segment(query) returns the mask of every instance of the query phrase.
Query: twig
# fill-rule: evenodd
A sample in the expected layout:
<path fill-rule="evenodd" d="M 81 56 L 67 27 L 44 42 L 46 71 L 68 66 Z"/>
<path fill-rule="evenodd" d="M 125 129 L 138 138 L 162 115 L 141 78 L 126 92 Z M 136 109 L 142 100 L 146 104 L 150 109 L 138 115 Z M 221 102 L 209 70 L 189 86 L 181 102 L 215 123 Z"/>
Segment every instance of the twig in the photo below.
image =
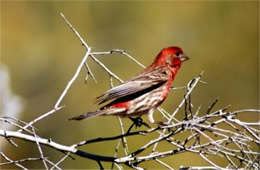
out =
<path fill-rule="evenodd" d="M 20 125 L 16 123 L 14 123 L 8 120 L 9 119 L 14 120 L 14 121 L 23 123 L 25 125 L 28 123 L 26 122 L 25 122 L 16 118 L 5 116 L 3 117 L 2 118 L 1 116 L 0 121 L 3 121 L 12 125 L 20 129 L 22 129 L 24 128 Z M 27 129 L 24 129 L 25 131 L 31 134 L 33 134 L 33 132 Z M 33 127 L 34 128 L 37 130 L 37 128 Z"/>
<path fill-rule="evenodd" d="M 53 170 L 55 168 L 62 170 L 57 166 L 64 161 L 68 156 L 69 158 L 70 152 L 67 153 L 67 154 L 54 165 L 53 166 L 50 170 Z"/>
<path fill-rule="evenodd" d="M 127 138 L 123 137 L 121 138 L 123 146 L 125 153 L 126 156 L 129 152 L 129 151 L 126 139 Z M 119 116 L 117 117 L 119 122 L 121 133 L 122 134 L 126 133 L 123 131 L 125 131 L 124 129 L 124 125 L 120 117 Z M 114 86 L 112 77 L 110 75 L 110 85 L 112 89 L 113 87 Z M 117 149 L 116 147 L 116 151 L 114 155 L 117 155 L 118 147 Z M 117 147 L 121 146 L 119 145 L 117 145 Z"/>
<path fill-rule="evenodd" d="M 5 135 L 5 137 L 8 142 L 15 147 L 19 147 L 18 146 L 15 142 L 10 139 L 11 138 Z M 5 129 L 3 132 L 6 134 L 6 133 Z"/>
<path fill-rule="evenodd" d="M 188 83 L 187 87 L 188 87 L 186 95 L 185 95 L 183 100 L 182 101 L 176 109 L 172 114 L 168 120 L 168 122 L 166 123 L 170 124 L 172 120 L 173 120 L 175 116 L 178 112 L 185 102 L 187 98 L 193 90 L 199 81 L 203 73 L 202 71 L 197 78 L 195 78 Z M 158 144 L 157 142 L 154 146 L 152 151 L 155 152 L 156 148 Z M 162 133 L 163 134 L 165 133 L 166 129 L 164 129 Z"/>
<path fill-rule="evenodd" d="M 198 154 L 207 162 L 211 165 L 218 169 L 222 169 L 222 168 L 211 161 L 203 154 L 201 153 Z"/>
<path fill-rule="evenodd" d="M 18 167 L 25 170 L 29 170 L 27 168 L 20 164 L 20 163 L 24 161 L 14 161 L 7 157 L 4 153 L 0 152 L 0 155 L 5 159 L 12 164 L 16 165 Z"/>
<path fill-rule="evenodd" d="M 48 169 L 48 168 L 45 158 L 43 154 L 43 152 L 41 148 L 40 144 L 38 140 L 38 138 L 35 132 L 34 128 L 32 128 L 34 139 L 35 137 L 35 142 L 37 146 L 40 153 L 41 157 L 43 161 L 43 163 L 46 169 Z"/>
<path fill-rule="evenodd" d="M 93 79 L 95 83 L 98 83 L 96 79 L 89 66 L 87 63 L 88 62 L 83 63 L 85 64 L 87 70 L 87 74 L 85 80 L 85 84 L 86 84 L 88 79 L 88 75 L 90 75 L 92 79 Z"/>
<path fill-rule="evenodd" d="M 123 55 L 125 55 L 132 60 L 137 64 L 143 68 L 144 68 L 146 67 L 137 60 L 129 54 L 125 51 L 127 50 L 113 49 L 111 51 L 101 52 L 92 52 L 91 55 L 108 55 L 114 53 L 119 53 Z"/>
<path fill-rule="evenodd" d="M 173 170 L 173 168 L 169 166 L 169 165 L 158 159 L 155 159 L 155 161 L 159 163 L 165 167 L 171 170 Z"/>
<path fill-rule="evenodd" d="M 131 132 L 115 136 L 109 137 L 99 138 L 101 137 L 93 139 L 79 142 L 79 143 L 72 145 L 72 147 L 79 147 L 84 145 L 98 142 L 109 141 L 113 140 L 122 139 L 124 137 L 132 136 L 137 135 L 143 135 L 154 132 L 155 131 L 159 129 L 159 127 L 157 128 L 152 128 L 148 130 L 141 131 Z"/>
<path fill-rule="evenodd" d="M 40 161 L 43 159 L 41 158 L 27 158 L 19 160 L 13 161 L 7 158 L 7 156 L 6 156 L 1 152 L 0 151 L 0 155 L 5 158 L 8 162 L 4 162 L 0 163 L 0 166 L 8 165 L 13 164 L 17 164 L 30 161 Z"/>
<path fill-rule="evenodd" d="M 65 106 L 61 106 L 61 107 L 56 108 L 38 117 L 27 124 L 22 128 L 17 131 L 17 132 L 21 132 L 28 128 L 28 127 L 32 127 L 33 124 L 43 119 L 44 118 L 49 116 L 50 115 L 63 108 Z"/>
<path fill-rule="evenodd" d="M 118 140 L 118 142 L 115 148 L 115 151 L 113 156 L 116 157 L 117 157 L 117 156 L 121 142 L 121 140 Z M 112 162 L 111 169 L 114 169 L 115 162 Z"/>
<path fill-rule="evenodd" d="M 88 48 L 88 49 L 80 64 L 77 69 L 76 72 L 72 78 L 68 83 L 65 89 L 58 100 L 54 107 L 56 109 L 58 109 L 60 104 L 64 97 L 67 93 L 69 89 L 74 82 L 78 76 L 80 72 L 81 69 L 89 56 L 91 49 L 92 48 Z"/>
<path fill-rule="evenodd" d="M 117 158 L 112 157 L 104 156 L 97 155 L 89 153 L 79 150 L 72 146 L 76 146 L 74 145 L 70 146 L 66 146 L 52 141 L 48 139 L 38 137 L 37 139 L 39 143 L 40 144 L 48 146 L 57 150 L 66 152 L 70 152 L 76 155 L 90 159 L 95 160 L 112 162 Z M 5 131 L 0 129 L 0 136 L 13 138 L 17 138 L 31 142 L 36 142 L 35 137 L 30 135 L 23 134 L 18 132 L 10 131 Z"/>
<path fill-rule="evenodd" d="M 117 117 L 120 125 L 121 133 L 123 137 L 121 138 L 123 146 L 125 153 L 126 156 L 129 152 L 129 151 L 126 139 L 124 135 L 125 131 L 124 133 L 124 125 L 120 117 L 119 116 Z"/>

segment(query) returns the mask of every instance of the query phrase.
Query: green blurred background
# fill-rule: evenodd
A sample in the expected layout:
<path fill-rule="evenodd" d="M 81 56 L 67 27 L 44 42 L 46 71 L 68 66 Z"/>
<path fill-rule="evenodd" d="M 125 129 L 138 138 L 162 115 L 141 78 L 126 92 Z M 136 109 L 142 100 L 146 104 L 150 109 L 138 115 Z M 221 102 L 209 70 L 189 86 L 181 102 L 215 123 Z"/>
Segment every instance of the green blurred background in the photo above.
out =
<path fill-rule="evenodd" d="M 85 52 L 78 39 L 66 24 L 60 15 L 60 11 L 64 14 L 91 47 L 93 51 L 106 51 L 117 48 L 126 50 L 147 67 L 162 48 L 174 45 L 180 46 L 191 59 L 183 65 L 173 85 L 177 86 L 184 86 L 191 79 L 204 69 L 204 74 L 202 80 L 207 82 L 207 85 L 199 84 L 192 96 L 195 109 L 202 104 L 202 114 L 216 98 L 220 100 L 215 109 L 231 104 L 231 110 L 235 110 L 247 108 L 259 108 L 259 1 L 244 2 L 240 1 L 217 1 L 213 2 L 205 1 L 145 1 L 141 2 L 135 1 L 122 2 L 118 1 L 79 1 L 75 2 L 63 1 L 50 2 L 27 1 L 15 2 L 1 1 L 1 63 L 7 66 L 11 77 L 11 87 L 15 94 L 23 98 L 26 104 L 24 109 L 19 118 L 25 121 L 29 121 L 52 109 L 58 98 L 73 75 Z M 117 117 L 100 117 L 80 122 L 70 122 L 66 119 L 84 112 L 96 109 L 97 105 L 92 102 L 94 98 L 109 88 L 109 76 L 94 62 L 88 59 L 89 64 L 98 81 L 97 85 L 90 79 L 86 85 L 84 81 L 86 70 L 82 70 L 80 75 L 62 103 L 66 107 L 53 115 L 35 124 L 39 135 L 63 144 L 69 145 L 83 140 L 120 134 Z M 96 56 L 125 81 L 140 71 L 140 67 L 126 57 L 118 54 L 106 56 Z M 40 155 L 36 146 L 19 140 L 19 148 L 14 148 L 10 144 L 1 149 L 13 160 L 29 157 L 36 157 Z M 188 166 L 208 165 L 195 155 L 189 154 L 182 154 L 162 160 L 177 168 L 181 165 Z M 112 156 L 117 141 L 88 145 L 80 148 L 88 152 Z M 77 157 L 76 160 L 68 159 L 61 164 L 61 168 L 98 168 L 97 163 L 93 161 Z M 185 90 L 172 91 L 163 106 L 169 112 L 173 111 L 182 99 Z M 149 135 L 145 137 L 129 137 L 129 148 L 131 152 L 157 136 Z M 52 160 L 59 160 L 63 154 L 43 146 L 45 155 Z M 148 162 L 140 165 L 146 168 L 163 168 L 160 164 Z M 44 168 L 43 164 L 37 162 L 25 163 L 25 166 L 32 168 Z M 255 121 L 259 117 L 250 115 L 244 118 L 248 121 Z M 177 116 L 180 120 L 184 117 L 181 111 Z M 162 119 L 160 114 L 156 111 L 156 119 Z M 124 119 L 127 128 L 130 124 L 129 120 Z M 111 164 L 104 164 L 107 169 Z M 122 147 L 119 155 L 123 155 Z M 167 150 L 162 145 L 162 150 Z"/>

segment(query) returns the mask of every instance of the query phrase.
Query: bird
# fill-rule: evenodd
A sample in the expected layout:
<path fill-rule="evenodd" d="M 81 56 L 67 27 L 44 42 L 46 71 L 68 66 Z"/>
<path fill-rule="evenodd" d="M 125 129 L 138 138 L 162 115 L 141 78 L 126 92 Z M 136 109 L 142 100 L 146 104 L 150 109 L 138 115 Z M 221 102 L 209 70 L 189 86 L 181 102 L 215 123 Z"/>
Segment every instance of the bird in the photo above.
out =
<path fill-rule="evenodd" d="M 121 84 L 110 89 L 102 94 L 96 98 L 96 102 L 100 105 L 106 103 L 105 105 L 94 111 L 87 112 L 78 116 L 70 118 L 69 120 L 81 120 L 98 116 L 105 116 L 110 115 L 124 117 L 139 117 L 145 114 L 147 114 L 148 121 L 153 124 L 162 124 L 162 122 L 154 120 L 153 116 L 154 110 L 158 107 L 164 102 L 167 97 L 172 85 L 172 83 L 176 76 L 179 69 L 180 69 L 183 62 L 189 60 L 189 58 L 183 51 L 180 47 L 176 46 L 170 46 L 170 47 L 162 49 L 151 64 L 138 74 L 127 81 Z"/>

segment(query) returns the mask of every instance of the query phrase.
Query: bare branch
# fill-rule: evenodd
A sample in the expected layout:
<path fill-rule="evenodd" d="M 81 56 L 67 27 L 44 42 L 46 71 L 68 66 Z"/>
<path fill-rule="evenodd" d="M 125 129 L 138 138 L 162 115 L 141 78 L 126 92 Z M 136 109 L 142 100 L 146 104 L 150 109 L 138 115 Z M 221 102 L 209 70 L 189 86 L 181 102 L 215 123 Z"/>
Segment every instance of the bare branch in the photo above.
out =
<path fill-rule="evenodd" d="M 11 163 L 9 164 L 13 164 L 22 169 L 26 170 L 28 169 L 20 164 L 20 163 L 25 161 L 30 159 L 25 159 L 18 161 L 14 161 L 7 157 L 4 153 L 0 152 L 0 155 L 9 162 L 5 163 L 1 163 L 0 165 L 5 165 Z"/>
<path fill-rule="evenodd" d="M 48 167 L 46 161 L 44 157 L 43 152 L 39 143 L 38 138 L 38 137 L 35 132 L 34 128 L 32 128 L 33 132 L 33 135 L 35 139 L 35 144 L 36 142 L 39 151 L 42 159 L 43 161 L 43 163 L 46 169 L 48 169 Z"/>
<path fill-rule="evenodd" d="M 58 100 L 54 107 L 56 108 L 54 109 L 58 109 L 59 107 L 59 105 L 66 94 L 71 86 L 74 82 L 78 76 L 80 72 L 81 69 L 89 56 L 91 49 L 92 48 L 88 48 L 88 49 L 79 66 L 76 71 L 76 72 L 72 78 L 68 83 L 65 89 Z"/>
<path fill-rule="evenodd" d="M 21 129 L 20 129 L 16 132 L 21 132 L 28 128 L 29 127 L 30 127 L 35 123 L 45 118 L 46 117 L 48 117 L 50 115 L 63 108 L 65 106 L 60 106 L 62 107 L 58 107 L 56 110 L 56 108 L 38 117 L 27 124 Z"/>
<path fill-rule="evenodd" d="M 90 75 L 92 79 L 93 79 L 95 83 L 98 83 L 96 79 L 89 66 L 87 63 L 88 62 L 83 63 L 85 64 L 87 70 L 87 74 L 85 79 L 85 83 L 87 83 L 88 77 L 88 75 Z"/>
<path fill-rule="evenodd" d="M 57 150 L 66 152 L 70 152 L 76 155 L 94 160 L 103 161 L 107 161 L 111 162 L 115 160 L 115 158 L 113 157 L 109 157 L 97 155 L 92 154 L 79 150 L 72 146 L 67 146 L 60 144 L 48 139 L 38 137 L 37 140 L 39 144 L 42 144 L 48 146 Z M 17 138 L 31 142 L 37 143 L 35 137 L 30 135 L 24 134 L 18 132 L 10 131 L 5 131 L 0 129 L 0 136 L 12 138 Z"/>

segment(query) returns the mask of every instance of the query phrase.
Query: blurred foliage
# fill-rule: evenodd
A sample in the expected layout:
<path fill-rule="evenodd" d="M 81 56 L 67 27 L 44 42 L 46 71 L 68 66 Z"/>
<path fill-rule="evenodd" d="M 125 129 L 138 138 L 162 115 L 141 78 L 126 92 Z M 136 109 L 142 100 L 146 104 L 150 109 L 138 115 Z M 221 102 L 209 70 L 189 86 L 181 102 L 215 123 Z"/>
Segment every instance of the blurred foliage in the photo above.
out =
<path fill-rule="evenodd" d="M 145 1 L 141 2 L 135 1 L 79 1 L 75 2 L 63 1 L 1 1 L 1 62 L 7 66 L 11 74 L 11 87 L 17 95 L 23 97 L 27 104 L 25 109 L 19 118 L 25 121 L 29 121 L 52 109 L 57 99 L 72 76 L 85 52 L 79 41 L 60 16 L 60 11 L 64 14 L 91 47 L 93 51 L 107 51 L 115 48 L 125 49 L 134 57 L 147 66 L 162 48 L 174 45 L 180 46 L 191 59 L 183 65 L 175 81 L 173 86 L 184 86 L 191 79 L 204 70 L 203 80 L 207 82 L 207 85 L 199 85 L 192 97 L 195 108 L 202 104 L 202 112 L 217 98 L 221 99 L 216 108 L 232 104 L 231 110 L 246 108 L 259 108 L 259 1 L 211 1 Z M 94 98 L 109 88 L 109 77 L 100 67 L 89 59 L 90 66 L 98 81 L 97 86 L 91 79 L 86 86 L 84 82 L 86 70 L 82 70 L 80 76 L 70 90 L 62 104 L 67 106 L 60 111 L 36 124 L 39 135 L 67 145 L 83 140 L 99 137 L 111 136 L 121 133 L 116 117 L 100 117 L 80 122 L 68 122 L 67 119 L 78 114 L 98 108 L 93 102 Z M 116 54 L 107 56 L 98 56 L 109 68 L 125 80 L 139 72 L 141 68 L 124 56 Z M 18 149 L 6 144 L 4 149 L 8 156 L 15 160 L 20 158 L 39 155 L 37 147 L 23 141 Z M 205 165 L 202 160 L 191 154 L 182 154 L 162 160 L 177 168 L 181 165 Z M 113 155 L 116 142 L 99 144 L 93 144 L 82 148 L 87 151 L 98 154 Z M 62 168 L 97 168 L 97 162 L 76 157 L 76 161 L 69 159 L 62 163 Z M 183 98 L 184 90 L 178 90 L 171 93 L 163 106 L 169 112 L 173 111 Z M 146 136 L 139 139 L 129 138 L 130 147 L 131 151 L 153 138 L 153 136 Z M 52 159 L 59 159 L 62 154 L 51 149 L 46 149 L 46 154 Z M 163 168 L 156 163 L 144 163 L 145 168 Z M 39 168 L 39 162 L 25 164 L 31 168 Z M 247 117 L 246 120 L 255 120 L 257 117 Z M 185 116 L 178 113 L 177 118 L 181 119 Z M 127 128 L 130 120 L 124 119 Z M 160 115 L 156 112 L 156 118 L 161 119 Z M 106 168 L 111 166 L 105 163 Z"/>

